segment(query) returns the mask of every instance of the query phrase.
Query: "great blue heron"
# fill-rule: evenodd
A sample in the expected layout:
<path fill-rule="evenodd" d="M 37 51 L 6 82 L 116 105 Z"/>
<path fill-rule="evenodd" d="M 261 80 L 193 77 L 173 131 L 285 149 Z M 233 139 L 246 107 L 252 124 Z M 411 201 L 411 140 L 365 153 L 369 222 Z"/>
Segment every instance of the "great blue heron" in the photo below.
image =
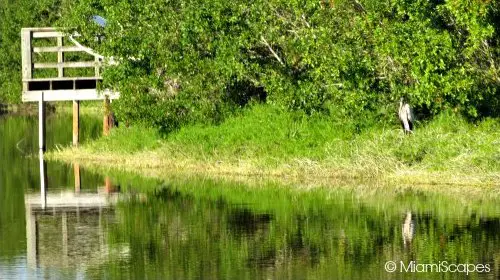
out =
<path fill-rule="evenodd" d="M 413 128 L 414 116 L 409 104 L 407 103 L 403 97 L 401 97 L 400 102 L 400 104 L 398 114 L 400 120 L 405 134 L 409 134 L 413 133 Z"/>

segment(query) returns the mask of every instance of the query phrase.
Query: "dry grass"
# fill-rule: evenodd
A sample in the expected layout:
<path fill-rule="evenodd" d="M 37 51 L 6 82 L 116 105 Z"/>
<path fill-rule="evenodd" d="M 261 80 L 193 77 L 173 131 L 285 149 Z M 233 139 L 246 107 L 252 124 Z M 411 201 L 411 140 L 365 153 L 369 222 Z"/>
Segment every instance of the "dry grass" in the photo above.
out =
<path fill-rule="evenodd" d="M 346 187 L 367 194 L 374 190 L 379 191 L 384 188 L 390 193 L 399 192 L 408 190 L 439 193 L 461 197 L 487 197 L 491 198 L 500 197 L 500 173 L 494 173 L 473 175 L 469 174 L 455 174 L 448 172 L 431 172 L 422 170 L 400 169 L 394 172 L 385 172 L 375 173 L 358 167 L 341 169 L 306 160 L 297 159 L 289 164 L 285 164 L 271 168 L 259 166 L 249 161 L 224 162 L 202 161 L 176 157 L 172 157 L 152 151 L 146 151 L 129 154 L 118 154 L 110 152 L 94 153 L 83 148 L 69 148 L 59 151 L 48 152 L 47 158 L 55 159 L 69 163 L 76 162 L 95 169 L 100 169 L 104 171 L 119 170 L 140 174 L 147 177 L 160 178 L 201 176 L 241 182 L 246 184 L 253 185 L 266 181 L 274 181 L 281 184 L 307 189 L 319 187 Z"/>

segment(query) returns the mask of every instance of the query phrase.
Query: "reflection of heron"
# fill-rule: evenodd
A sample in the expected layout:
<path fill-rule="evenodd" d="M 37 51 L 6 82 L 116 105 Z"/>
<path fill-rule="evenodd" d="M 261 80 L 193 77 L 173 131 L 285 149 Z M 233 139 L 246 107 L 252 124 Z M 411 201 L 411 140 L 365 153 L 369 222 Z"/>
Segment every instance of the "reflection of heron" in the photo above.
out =
<path fill-rule="evenodd" d="M 400 104 L 398 114 L 400 120 L 405 133 L 405 134 L 409 134 L 413 133 L 413 127 L 414 117 L 411 109 L 409 104 L 405 101 L 403 97 L 401 97 L 400 102 Z"/>
<path fill-rule="evenodd" d="M 410 245 L 414 236 L 415 225 L 413 219 L 412 221 L 412 216 L 411 211 L 407 211 L 406 217 L 402 226 L 402 233 L 404 246 Z"/>

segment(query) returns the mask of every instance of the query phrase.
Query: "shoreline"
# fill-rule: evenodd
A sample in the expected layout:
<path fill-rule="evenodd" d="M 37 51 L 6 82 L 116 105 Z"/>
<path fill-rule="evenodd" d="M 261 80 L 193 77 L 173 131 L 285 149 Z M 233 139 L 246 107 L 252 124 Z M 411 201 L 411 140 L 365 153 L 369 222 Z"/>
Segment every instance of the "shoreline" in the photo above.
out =
<path fill-rule="evenodd" d="M 500 122 L 490 119 L 477 123 L 471 123 L 456 115 L 446 113 L 429 122 L 421 124 L 413 135 L 407 137 L 392 125 L 374 126 L 358 133 L 348 121 L 331 118 L 295 118 L 292 113 L 281 111 L 269 106 L 256 106 L 217 124 L 197 124 L 187 125 L 164 136 L 153 128 L 147 128 L 143 126 L 119 127 L 111 131 L 110 135 L 84 143 L 76 148 L 68 147 L 49 152 L 48 159 L 99 167 L 111 167 L 150 177 L 164 177 L 168 174 L 200 175 L 218 178 L 236 178 L 241 181 L 249 181 L 259 177 L 280 181 L 286 184 L 301 184 L 309 187 L 364 182 L 395 186 L 389 190 L 400 189 L 445 190 L 449 192 L 487 190 L 495 196 L 500 192 L 500 147 L 498 143 Z"/>
<path fill-rule="evenodd" d="M 381 172 L 376 175 L 363 170 L 341 169 L 318 165 L 308 165 L 300 164 L 270 168 L 261 168 L 247 164 L 236 164 L 221 162 L 204 162 L 192 159 L 171 158 L 167 159 L 154 152 L 145 152 L 125 154 L 107 153 L 95 153 L 82 148 L 69 147 L 58 151 L 51 151 L 47 153 L 47 159 L 71 164 L 76 162 L 88 168 L 106 172 L 115 170 L 122 171 L 143 177 L 158 179 L 165 179 L 174 176 L 188 177 L 193 176 L 200 176 L 215 179 L 235 181 L 247 184 L 270 181 L 293 187 L 312 189 L 320 187 L 335 188 L 339 186 L 355 189 L 361 186 L 371 186 L 393 192 L 416 191 L 443 193 L 467 197 L 500 197 L 500 173 L 496 172 L 477 174 L 466 174 L 448 171 L 442 172 L 432 172 L 421 170 L 402 169 L 391 172 Z"/>

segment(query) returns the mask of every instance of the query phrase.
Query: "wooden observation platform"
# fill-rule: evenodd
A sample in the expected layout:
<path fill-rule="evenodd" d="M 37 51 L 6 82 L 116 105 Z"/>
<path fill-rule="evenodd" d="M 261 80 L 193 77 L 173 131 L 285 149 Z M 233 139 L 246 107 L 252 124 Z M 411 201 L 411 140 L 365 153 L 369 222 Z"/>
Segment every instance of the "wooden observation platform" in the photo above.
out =
<path fill-rule="evenodd" d="M 38 101 L 43 98 L 44 101 L 99 100 L 119 98 L 118 94 L 108 90 L 98 91 L 102 78 L 100 74 L 103 63 L 103 57 L 95 53 L 90 49 L 79 44 L 66 45 L 68 37 L 74 41 L 72 37 L 53 28 L 23 28 L 21 32 L 22 40 L 22 77 L 23 87 L 22 98 L 23 102 L 31 102 Z M 93 69 L 92 75 L 84 76 L 69 76 L 65 75 L 65 69 L 84 69 L 82 68 Z M 65 53 L 82 53 L 88 57 L 92 57 L 92 60 L 78 61 L 65 61 Z M 36 57 L 48 53 L 57 53 L 57 61 L 36 62 Z M 55 42 L 56 46 L 37 46 L 35 41 L 43 39 L 46 43 Z M 44 71 L 40 78 L 35 72 L 46 69 L 57 69 L 56 75 L 51 76 L 49 71 Z"/>
<path fill-rule="evenodd" d="M 79 101 L 86 100 L 104 100 L 105 114 L 103 121 L 103 133 L 107 135 L 112 124 L 110 108 L 110 100 L 119 98 L 119 93 L 106 89 L 101 89 L 102 78 L 101 73 L 104 57 L 96 53 L 91 49 L 83 46 L 74 39 L 74 35 L 66 34 L 51 27 L 42 28 L 22 28 L 21 33 L 22 71 L 22 102 L 39 102 L 39 141 L 40 150 L 45 151 L 45 101 L 73 101 L 73 145 L 77 145 L 79 141 Z M 66 56 L 74 58 L 66 60 Z"/>

